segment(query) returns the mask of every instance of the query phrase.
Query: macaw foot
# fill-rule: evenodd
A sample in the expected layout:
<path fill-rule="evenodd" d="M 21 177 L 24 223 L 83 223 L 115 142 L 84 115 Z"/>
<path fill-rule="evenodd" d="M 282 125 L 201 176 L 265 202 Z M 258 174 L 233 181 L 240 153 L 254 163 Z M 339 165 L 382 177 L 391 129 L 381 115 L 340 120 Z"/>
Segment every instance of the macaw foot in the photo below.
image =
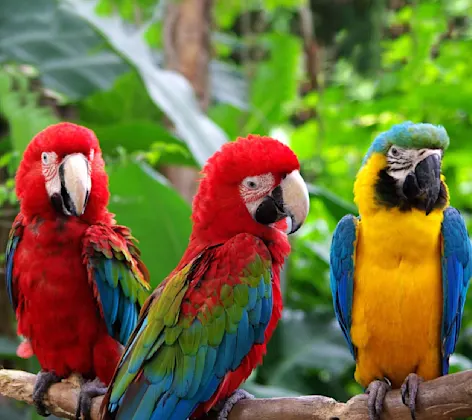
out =
<path fill-rule="evenodd" d="M 383 381 L 377 380 L 370 383 L 365 393 L 368 394 L 368 406 L 369 420 L 379 420 L 383 407 L 384 400 L 387 393 L 391 388 L 391 382 L 385 377 Z"/>
<path fill-rule="evenodd" d="M 245 399 L 254 399 L 253 395 L 242 389 L 237 389 L 233 394 L 224 401 L 218 404 L 218 407 L 214 407 L 219 411 L 217 419 L 220 420 L 228 420 L 229 413 L 238 402 Z"/>
<path fill-rule="evenodd" d="M 402 402 L 410 409 L 411 416 L 413 420 L 415 420 L 416 416 L 416 400 L 419 386 L 424 380 L 423 378 L 414 373 L 410 373 L 402 384 L 401 389 Z"/>
<path fill-rule="evenodd" d="M 38 414 L 44 417 L 46 417 L 50 415 L 46 408 L 44 404 L 44 399 L 50 386 L 61 381 L 61 378 L 52 371 L 41 371 L 37 374 L 37 378 L 35 383 L 33 392 L 32 397 L 34 405 Z"/>
<path fill-rule="evenodd" d="M 85 420 L 91 420 L 91 411 L 93 398 L 100 396 L 105 394 L 108 388 L 97 378 L 91 381 L 87 381 L 82 384 L 78 400 L 76 412 L 76 420 L 80 420 L 82 415 Z"/>

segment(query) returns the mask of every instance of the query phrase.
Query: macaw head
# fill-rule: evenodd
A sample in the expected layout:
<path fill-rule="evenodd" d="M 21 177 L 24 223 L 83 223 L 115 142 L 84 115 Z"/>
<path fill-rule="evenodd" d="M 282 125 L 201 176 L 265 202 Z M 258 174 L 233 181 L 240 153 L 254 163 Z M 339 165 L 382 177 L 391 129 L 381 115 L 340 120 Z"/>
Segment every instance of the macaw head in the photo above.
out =
<path fill-rule="evenodd" d="M 410 122 L 405 122 L 394 126 L 389 130 L 381 134 L 375 139 L 364 158 L 363 165 L 357 176 L 354 192 L 360 213 L 369 209 L 388 208 L 398 208 L 401 212 L 416 209 L 428 215 L 435 209 L 441 210 L 448 204 L 448 192 L 441 173 L 441 165 L 444 152 L 449 144 L 449 138 L 446 131 L 443 127 L 425 123 L 417 124 Z"/>
<path fill-rule="evenodd" d="M 67 217 L 77 217 L 90 222 L 97 220 L 107 213 L 106 208 L 109 199 L 108 182 L 98 141 L 93 131 L 81 126 L 70 123 L 61 123 L 47 127 L 36 135 L 26 148 L 16 176 L 16 191 L 20 204 L 22 213 L 26 217 L 38 216 L 47 219 L 52 219 L 58 216 Z"/>
<path fill-rule="evenodd" d="M 290 148 L 279 141 L 269 137 L 250 135 L 246 138 L 239 138 L 235 141 L 226 144 L 208 160 L 202 171 L 203 176 L 193 203 L 193 211 L 192 218 L 194 223 L 193 234 L 205 242 L 214 243 L 227 240 L 239 233 L 247 233 L 264 238 L 271 237 L 271 233 L 283 227 L 288 234 L 297 231 L 306 218 L 309 208 L 309 201 L 307 187 L 299 172 L 300 167 L 297 157 Z"/>

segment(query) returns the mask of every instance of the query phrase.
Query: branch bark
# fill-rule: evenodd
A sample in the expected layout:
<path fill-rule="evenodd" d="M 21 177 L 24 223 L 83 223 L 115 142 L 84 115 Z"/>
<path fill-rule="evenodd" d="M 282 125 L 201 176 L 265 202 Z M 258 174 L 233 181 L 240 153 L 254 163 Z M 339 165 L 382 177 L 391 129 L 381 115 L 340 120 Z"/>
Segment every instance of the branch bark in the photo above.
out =
<path fill-rule="evenodd" d="M 307 396 L 292 398 L 258 399 L 241 401 L 234 408 L 229 416 L 229 420 L 305 420 L 366 420 L 367 416 L 367 395 L 359 395 L 344 403 L 338 402 L 331 398 L 320 396 Z M 472 416 L 472 370 L 441 377 L 422 384 L 419 392 L 417 420 L 427 419 L 446 420 Z M 51 387 L 47 397 L 46 405 L 52 414 L 67 419 L 74 419 L 74 415 L 79 391 L 79 384 L 76 378 L 71 378 Z M 0 374 L 0 395 L 32 404 L 32 393 L 36 377 L 32 374 L 20 371 L 1 369 Z M 400 393 L 397 389 L 387 393 L 382 420 L 411 420 L 409 411 L 402 403 Z M 92 411 L 92 419 L 97 420 L 102 397 L 94 399 Z M 212 419 L 217 417 L 210 415 Z"/>

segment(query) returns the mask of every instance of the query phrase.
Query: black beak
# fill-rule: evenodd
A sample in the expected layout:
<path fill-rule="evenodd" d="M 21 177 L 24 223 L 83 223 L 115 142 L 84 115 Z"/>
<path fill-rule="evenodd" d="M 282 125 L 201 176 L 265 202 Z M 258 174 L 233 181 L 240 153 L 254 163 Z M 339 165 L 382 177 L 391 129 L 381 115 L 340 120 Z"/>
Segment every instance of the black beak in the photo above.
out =
<path fill-rule="evenodd" d="M 440 176 L 441 166 L 440 158 L 437 154 L 433 154 L 421 161 L 416 167 L 414 173 L 410 173 L 405 180 L 403 187 L 403 191 L 405 195 L 410 201 L 421 202 L 423 205 L 426 215 L 429 215 L 434 208 L 440 194 L 441 182 Z"/>
<path fill-rule="evenodd" d="M 277 222 L 288 216 L 284 209 L 284 205 L 282 189 L 279 185 L 272 191 L 271 195 L 265 197 L 261 203 L 258 207 L 255 214 L 255 220 L 259 223 L 267 225 Z"/>

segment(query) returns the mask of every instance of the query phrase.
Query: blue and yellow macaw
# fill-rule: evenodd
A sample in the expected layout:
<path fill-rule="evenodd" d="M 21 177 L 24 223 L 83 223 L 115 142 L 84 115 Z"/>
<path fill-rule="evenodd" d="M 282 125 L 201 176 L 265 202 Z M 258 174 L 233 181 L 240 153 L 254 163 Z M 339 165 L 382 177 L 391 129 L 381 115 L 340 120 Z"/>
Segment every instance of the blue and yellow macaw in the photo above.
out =
<path fill-rule="evenodd" d="M 454 350 L 458 337 L 469 280 L 472 275 L 472 249 L 464 221 L 458 210 L 449 206 L 449 194 L 441 169 L 441 159 L 450 142 L 445 129 L 435 125 L 406 122 L 394 126 L 376 138 L 367 153 L 354 185 L 354 193 L 360 216 L 346 215 L 338 224 L 332 241 L 330 278 L 335 313 L 356 363 L 355 380 L 367 389 L 370 419 L 379 418 L 386 393 L 390 388 L 401 388 L 403 402 L 409 407 L 414 419 L 416 396 L 420 383 L 448 373 L 450 356 Z"/>

